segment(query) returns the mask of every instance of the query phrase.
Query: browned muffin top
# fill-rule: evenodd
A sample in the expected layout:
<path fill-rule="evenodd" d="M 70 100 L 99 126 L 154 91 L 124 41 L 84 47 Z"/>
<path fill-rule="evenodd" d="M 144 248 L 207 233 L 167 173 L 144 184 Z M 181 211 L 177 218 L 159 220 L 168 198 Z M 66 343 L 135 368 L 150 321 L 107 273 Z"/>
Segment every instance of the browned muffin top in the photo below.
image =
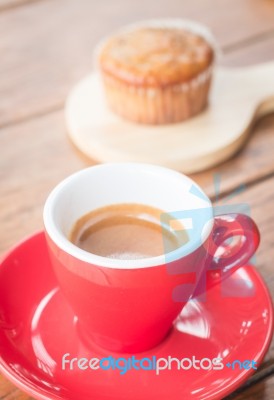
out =
<path fill-rule="evenodd" d="M 99 63 L 104 73 L 108 74 L 115 78 L 133 85 L 140 85 L 148 87 L 153 87 L 158 86 L 162 87 L 184 82 L 193 78 L 206 69 L 212 62 L 214 57 L 214 53 L 212 48 L 204 38 L 187 30 L 178 28 L 168 28 L 148 27 L 146 28 L 138 28 L 113 36 L 106 41 L 101 50 L 99 57 Z"/>

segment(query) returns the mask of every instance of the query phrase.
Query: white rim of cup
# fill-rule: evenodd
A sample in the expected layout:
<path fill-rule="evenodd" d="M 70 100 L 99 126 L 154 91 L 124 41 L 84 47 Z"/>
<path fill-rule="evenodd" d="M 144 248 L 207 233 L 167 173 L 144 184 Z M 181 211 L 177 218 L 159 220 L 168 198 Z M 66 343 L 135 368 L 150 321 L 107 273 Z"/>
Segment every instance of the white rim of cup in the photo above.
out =
<path fill-rule="evenodd" d="M 45 203 L 43 214 L 44 227 L 48 235 L 58 248 L 77 259 L 92 265 L 108 268 L 119 269 L 137 269 L 161 266 L 180 259 L 192 253 L 206 241 L 212 231 L 214 219 L 213 216 L 213 208 L 210 200 L 199 186 L 190 178 L 174 170 L 163 167 L 157 165 L 140 163 L 105 163 L 80 170 L 69 176 L 59 183 L 50 193 Z M 180 248 L 169 253 L 158 256 L 139 259 L 127 260 L 104 257 L 83 250 L 72 243 L 58 228 L 55 223 L 53 216 L 52 209 L 60 192 L 68 184 L 79 175 L 86 173 L 87 170 L 99 168 L 105 166 L 111 167 L 112 166 L 122 165 L 126 168 L 144 168 L 154 172 L 169 174 L 175 176 L 182 181 L 190 183 L 196 186 L 208 203 L 209 207 L 205 208 L 208 210 L 207 222 L 200 236 L 196 238 Z"/>

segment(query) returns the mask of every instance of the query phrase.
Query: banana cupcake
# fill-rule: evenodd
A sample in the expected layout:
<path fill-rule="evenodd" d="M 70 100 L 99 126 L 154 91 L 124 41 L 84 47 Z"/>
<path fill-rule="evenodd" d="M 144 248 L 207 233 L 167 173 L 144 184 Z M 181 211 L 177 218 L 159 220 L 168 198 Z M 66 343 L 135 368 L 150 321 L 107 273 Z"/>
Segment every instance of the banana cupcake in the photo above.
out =
<path fill-rule="evenodd" d="M 175 20 L 166 20 L 137 24 L 124 29 L 104 41 L 100 46 L 98 53 L 98 63 L 102 76 L 108 105 L 117 114 L 127 119 L 138 123 L 149 124 L 164 124 L 180 122 L 197 114 L 203 110 L 207 103 L 214 59 L 214 46 L 209 34 L 196 24 Z"/>

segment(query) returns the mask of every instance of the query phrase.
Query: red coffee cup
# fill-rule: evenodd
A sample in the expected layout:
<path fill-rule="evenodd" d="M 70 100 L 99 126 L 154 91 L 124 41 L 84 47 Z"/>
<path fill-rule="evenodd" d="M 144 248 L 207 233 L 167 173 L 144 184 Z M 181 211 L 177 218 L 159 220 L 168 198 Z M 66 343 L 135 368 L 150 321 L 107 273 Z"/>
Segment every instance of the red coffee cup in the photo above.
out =
<path fill-rule="evenodd" d="M 52 191 L 46 202 L 44 210 L 44 223 L 49 250 L 54 270 L 61 288 L 77 318 L 80 332 L 87 341 L 93 341 L 105 348 L 113 351 L 134 353 L 144 351 L 160 343 L 166 336 L 171 328 L 175 319 L 189 300 L 230 276 L 235 270 L 245 264 L 257 249 L 259 242 L 259 231 L 251 218 L 242 214 L 228 214 L 214 217 L 212 204 L 196 183 L 182 174 L 162 167 L 144 164 L 126 163 L 124 164 L 104 164 L 85 169 L 74 174 L 63 181 Z M 136 260 L 120 260 L 103 257 L 84 251 L 69 241 L 68 236 L 74 224 L 80 217 L 97 208 L 116 203 L 138 203 L 152 206 L 164 210 L 162 223 L 172 229 L 172 219 L 182 219 L 190 240 L 182 247 L 172 252 L 155 257 Z M 208 278 L 205 286 L 204 282 L 204 276 Z M 229 241 L 233 237 L 238 239 Z"/>

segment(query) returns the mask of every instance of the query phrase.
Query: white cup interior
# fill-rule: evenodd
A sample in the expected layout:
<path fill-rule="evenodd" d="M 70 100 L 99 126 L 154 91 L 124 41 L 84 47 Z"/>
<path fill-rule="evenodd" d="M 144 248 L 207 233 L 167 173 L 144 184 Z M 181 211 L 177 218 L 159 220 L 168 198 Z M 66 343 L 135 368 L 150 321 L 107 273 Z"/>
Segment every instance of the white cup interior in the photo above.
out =
<path fill-rule="evenodd" d="M 212 209 L 211 202 L 198 186 L 189 178 L 175 171 L 152 165 L 132 163 L 122 164 L 104 164 L 88 168 L 75 173 L 64 180 L 50 193 L 44 208 L 44 223 L 46 231 L 53 241 L 63 250 L 81 260 L 101 266 L 116 268 L 139 268 L 165 264 L 166 260 L 165 255 L 135 260 L 119 260 L 98 256 L 87 252 L 77 247 L 69 241 L 68 237 L 75 222 L 81 217 L 94 209 L 112 204 L 123 203 L 137 203 L 152 206 L 171 214 L 184 210 L 203 210 L 200 219 L 201 224 L 204 228 L 202 232 L 193 232 L 190 236 L 189 245 L 176 252 L 176 258 L 182 257 L 195 250 L 208 236 L 212 228 Z"/>

